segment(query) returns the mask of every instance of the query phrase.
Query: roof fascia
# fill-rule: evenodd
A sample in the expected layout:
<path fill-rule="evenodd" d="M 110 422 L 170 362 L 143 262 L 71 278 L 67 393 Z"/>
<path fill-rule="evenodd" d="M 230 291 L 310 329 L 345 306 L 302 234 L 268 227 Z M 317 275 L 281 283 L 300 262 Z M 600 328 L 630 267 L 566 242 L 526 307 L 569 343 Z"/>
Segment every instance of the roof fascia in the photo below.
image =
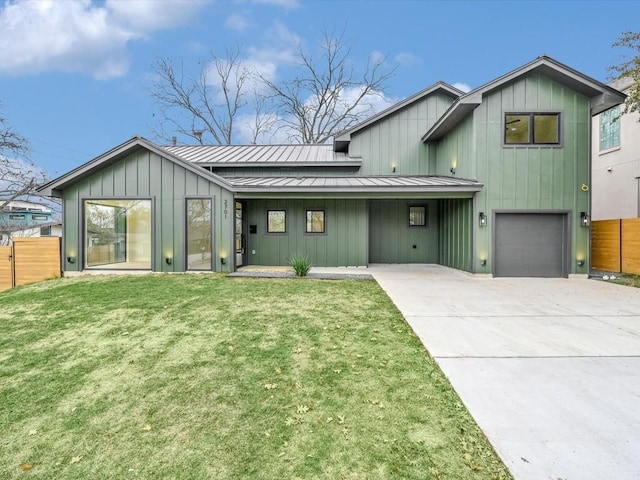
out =
<path fill-rule="evenodd" d="M 334 140 L 334 150 L 339 151 L 337 147 L 346 145 L 350 142 L 352 134 L 407 106 L 425 97 L 439 92 L 455 99 L 459 98 L 464 92 L 442 81 L 439 81 L 431 86 L 399 102 L 358 124 L 353 127 L 338 134 Z"/>
<path fill-rule="evenodd" d="M 62 197 L 62 191 L 65 187 L 86 177 L 141 148 L 146 149 L 181 166 L 186 169 L 228 190 L 232 190 L 232 185 L 221 177 L 191 163 L 167 151 L 142 137 L 136 136 L 69 172 L 39 187 L 37 191 L 47 196 L 58 197 Z"/>

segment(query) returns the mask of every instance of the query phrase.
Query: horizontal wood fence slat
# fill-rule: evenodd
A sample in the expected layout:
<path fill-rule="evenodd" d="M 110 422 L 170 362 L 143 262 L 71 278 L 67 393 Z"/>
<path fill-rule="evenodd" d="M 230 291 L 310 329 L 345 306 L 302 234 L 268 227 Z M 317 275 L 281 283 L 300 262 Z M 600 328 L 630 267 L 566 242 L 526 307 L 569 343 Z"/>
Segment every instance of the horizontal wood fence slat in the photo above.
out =
<path fill-rule="evenodd" d="M 51 278 L 61 277 L 61 254 L 59 237 L 26 237 L 24 238 L 14 238 L 11 246 L 0 247 L 0 290 L 5 290 L 14 286 L 40 281 Z"/>
<path fill-rule="evenodd" d="M 640 274 L 640 218 L 630 218 L 626 219 L 592 221 L 591 230 L 591 263 L 592 269 L 597 270 L 635 274 Z"/>

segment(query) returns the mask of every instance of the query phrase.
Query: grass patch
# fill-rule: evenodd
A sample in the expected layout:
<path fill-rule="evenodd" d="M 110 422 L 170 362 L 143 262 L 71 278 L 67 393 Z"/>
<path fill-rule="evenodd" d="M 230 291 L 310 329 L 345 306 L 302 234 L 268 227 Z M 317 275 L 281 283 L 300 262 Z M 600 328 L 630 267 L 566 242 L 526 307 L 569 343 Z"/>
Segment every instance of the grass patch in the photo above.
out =
<path fill-rule="evenodd" d="M 628 274 L 615 274 L 615 279 L 609 281 L 613 283 L 629 286 L 637 288 L 640 288 L 640 275 Z"/>
<path fill-rule="evenodd" d="M 17 288 L 0 295 L 0 478 L 169 478 L 192 479 L 214 478 L 447 479 L 502 479 L 511 478 L 451 387 L 391 302 L 375 282 L 232 278 L 215 275 L 150 275 L 61 279 Z"/>

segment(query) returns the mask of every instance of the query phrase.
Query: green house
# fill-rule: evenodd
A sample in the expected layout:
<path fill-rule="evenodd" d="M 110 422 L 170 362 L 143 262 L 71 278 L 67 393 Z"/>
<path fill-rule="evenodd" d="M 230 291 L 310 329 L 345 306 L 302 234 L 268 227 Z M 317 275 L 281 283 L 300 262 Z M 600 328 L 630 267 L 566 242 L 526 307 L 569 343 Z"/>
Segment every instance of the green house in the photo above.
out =
<path fill-rule="evenodd" d="M 507 276 L 564 277 L 589 270 L 590 146 L 592 117 L 624 101 L 623 94 L 544 55 L 533 61 L 466 94 L 442 81 L 374 116 L 323 145 L 160 146 L 137 136 L 40 188 L 42 193 L 62 198 L 64 214 L 63 271 L 72 272 L 96 269 L 132 269 L 164 272 L 203 271 L 232 271 L 244 265 L 285 265 L 292 254 L 306 254 L 315 266 L 366 266 L 373 263 L 435 263 L 470 272 Z"/>

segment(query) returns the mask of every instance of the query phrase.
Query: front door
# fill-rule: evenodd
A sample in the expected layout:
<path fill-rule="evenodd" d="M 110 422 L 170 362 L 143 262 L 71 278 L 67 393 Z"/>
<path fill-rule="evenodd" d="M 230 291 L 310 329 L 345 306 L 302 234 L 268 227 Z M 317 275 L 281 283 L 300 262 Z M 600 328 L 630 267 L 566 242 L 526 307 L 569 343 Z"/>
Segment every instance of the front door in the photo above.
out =
<path fill-rule="evenodd" d="M 245 207 L 243 202 L 235 201 L 235 240 L 236 268 L 237 268 L 245 264 L 244 257 L 245 259 L 246 241 L 244 219 L 244 209 Z"/>

